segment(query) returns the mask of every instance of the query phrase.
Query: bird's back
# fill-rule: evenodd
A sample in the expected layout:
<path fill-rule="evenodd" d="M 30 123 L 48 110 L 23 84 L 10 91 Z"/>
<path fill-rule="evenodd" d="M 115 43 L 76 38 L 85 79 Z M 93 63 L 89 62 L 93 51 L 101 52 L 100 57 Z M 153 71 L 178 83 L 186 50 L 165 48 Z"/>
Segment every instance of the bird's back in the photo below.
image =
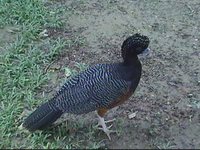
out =
<path fill-rule="evenodd" d="M 67 82 L 63 85 L 61 89 L 55 96 L 51 101 L 53 101 L 52 105 L 51 107 L 51 103 L 49 103 L 51 108 L 54 109 L 58 109 L 63 111 L 64 112 L 72 113 L 77 114 L 87 113 L 103 107 L 107 107 L 116 99 L 122 95 L 128 90 L 132 83 L 131 81 L 126 80 L 126 76 L 129 72 L 123 73 L 123 67 L 119 64 L 99 64 L 89 68 L 78 75 L 73 77 Z"/>

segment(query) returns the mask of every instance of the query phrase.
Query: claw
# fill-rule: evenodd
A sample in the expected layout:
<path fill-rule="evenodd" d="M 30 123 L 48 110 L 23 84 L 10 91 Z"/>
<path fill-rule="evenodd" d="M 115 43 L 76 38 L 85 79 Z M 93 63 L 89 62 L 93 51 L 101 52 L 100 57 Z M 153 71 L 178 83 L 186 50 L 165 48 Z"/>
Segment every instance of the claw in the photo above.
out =
<path fill-rule="evenodd" d="M 114 125 L 112 124 L 108 127 L 107 128 L 109 129 Z"/>
<path fill-rule="evenodd" d="M 111 123 L 111 125 L 107 127 L 106 124 L 107 123 L 109 123 L 114 121 L 117 119 L 113 119 L 111 120 L 105 121 L 103 117 L 100 117 L 98 114 L 99 120 L 98 125 L 97 125 L 98 129 L 101 130 L 103 130 L 106 134 L 109 139 L 110 140 L 111 140 L 110 133 L 117 132 L 113 130 L 108 130 L 113 126 Z M 99 126 L 98 128 L 99 125 L 103 126 L 100 128 Z"/>
<path fill-rule="evenodd" d="M 111 126 L 107 127 L 107 129 L 109 129 L 114 125 L 109 125 Z M 98 127 L 99 130 L 103 130 L 103 128 L 102 127 Z"/>
<path fill-rule="evenodd" d="M 98 128 L 99 130 L 103 130 L 106 134 L 109 139 L 110 140 L 111 140 L 110 133 L 116 133 L 118 131 L 113 130 L 109 130 L 109 128 L 113 125 L 109 126 L 105 131 L 103 128 Z"/>
<path fill-rule="evenodd" d="M 113 118 L 115 119 L 105 121 L 105 123 L 108 123 L 113 122 L 117 119 Z"/>
<path fill-rule="evenodd" d="M 110 140 L 111 140 L 110 133 L 115 133 L 117 131 L 111 130 L 103 130 L 106 134 L 109 139 Z"/>
<path fill-rule="evenodd" d="M 117 119 L 113 118 L 115 119 L 104 121 L 106 125 L 107 122 L 108 123 L 113 122 Z M 99 120 L 98 123 L 95 127 L 102 126 L 102 125 Z M 108 128 L 112 127 L 112 126 L 111 124 Z"/>

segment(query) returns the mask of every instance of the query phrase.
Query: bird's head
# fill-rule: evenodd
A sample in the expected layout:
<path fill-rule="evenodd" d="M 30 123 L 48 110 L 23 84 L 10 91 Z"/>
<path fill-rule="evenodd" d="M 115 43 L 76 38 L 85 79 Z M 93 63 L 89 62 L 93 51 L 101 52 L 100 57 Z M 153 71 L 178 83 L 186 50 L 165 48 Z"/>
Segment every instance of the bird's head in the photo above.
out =
<path fill-rule="evenodd" d="M 127 59 L 129 57 L 138 56 L 136 55 L 143 54 L 147 54 L 151 51 L 150 50 L 148 47 L 150 42 L 148 37 L 140 34 L 138 33 L 135 34 L 127 38 L 123 43 L 121 49 L 122 47 L 122 55 L 123 59 Z"/>

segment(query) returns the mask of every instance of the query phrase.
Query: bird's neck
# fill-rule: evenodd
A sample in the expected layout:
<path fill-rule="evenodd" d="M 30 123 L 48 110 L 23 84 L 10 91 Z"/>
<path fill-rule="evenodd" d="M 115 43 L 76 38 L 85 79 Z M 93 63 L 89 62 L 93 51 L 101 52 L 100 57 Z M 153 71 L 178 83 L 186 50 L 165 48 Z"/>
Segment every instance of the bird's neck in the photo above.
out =
<path fill-rule="evenodd" d="M 131 89 L 134 91 L 138 84 L 140 80 L 142 70 L 142 66 L 137 56 L 135 57 L 129 57 L 125 59 L 124 60 L 122 64 L 123 65 L 122 69 L 123 67 L 122 76 L 124 77 L 121 77 L 127 81 L 130 81 L 131 83 Z"/>
<path fill-rule="evenodd" d="M 138 66 L 139 65 L 140 67 L 141 64 L 137 56 L 128 56 L 128 55 L 124 57 L 123 61 L 123 65 L 128 66 Z"/>
<path fill-rule="evenodd" d="M 123 66 L 123 72 L 124 72 L 126 77 L 124 78 L 127 78 L 129 80 L 136 80 L 138 79 L 136 78 L 141 76 L 142 66 L 137 56 L 128 56 L 127 58 L 126 56 L 122 64 Z"/>

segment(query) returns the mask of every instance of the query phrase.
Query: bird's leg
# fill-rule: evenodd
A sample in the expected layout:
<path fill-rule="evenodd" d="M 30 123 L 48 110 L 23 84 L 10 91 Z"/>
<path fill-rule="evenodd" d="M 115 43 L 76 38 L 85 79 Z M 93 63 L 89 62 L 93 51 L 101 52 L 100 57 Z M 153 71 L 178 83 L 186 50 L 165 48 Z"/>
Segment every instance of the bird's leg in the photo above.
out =
<path fill-rule="evenodd" d="M 105 124 L 108 123 L 113 122 L 117 119 L 114 118 L 114 119 L 109 120 L 105 121 L 104 119 Z M 101 122 L 100 124 L 100 118 L 97 125 L 97 126 L 101 125 L 102 126 Z M 108 128 L 112 127 L 112 126 L 111 124 Z M 100 117 L 99 114 L 98 117 Z M 101 116 L 101 118 L 102 118 L 102 117 Z"/>
<path fill-rule="evenodd" d="M 106 125 L 106 123 L 111 122 L 112 122 L 116 119 L 108 120 L 110 121 L 105 121 L 103 117 L 102 117 L 97 114 L 97 115 L 99 119 L 98 125 L 101 125 L 103 127 L 101 128 L 97 128 L 103 130 L 106 134 L 108 136 L 109 140 L 111 140 L 110 133 L 115 132 L 117 131 L 109 130 L 112 126 L 111 124 L 108 128 Z"/>

